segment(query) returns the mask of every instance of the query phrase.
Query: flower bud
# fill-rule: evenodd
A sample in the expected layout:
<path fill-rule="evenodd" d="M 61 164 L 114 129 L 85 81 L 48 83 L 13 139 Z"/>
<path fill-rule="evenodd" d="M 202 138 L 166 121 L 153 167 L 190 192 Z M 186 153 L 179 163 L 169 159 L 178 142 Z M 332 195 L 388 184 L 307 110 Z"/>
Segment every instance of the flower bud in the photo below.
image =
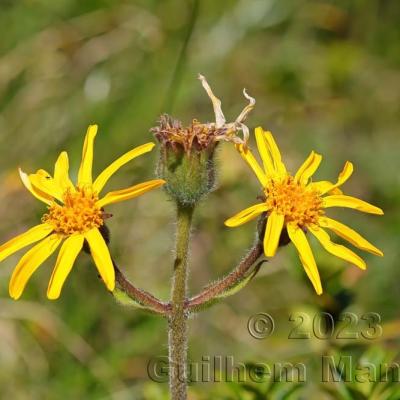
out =
<path fill-rule="evenodd" d="M 210 192 L 215 187 L 215 170 L 214 153 L 219 141 L 229 141 L 239 144 L 246 144 L 248 137 L 248 127 L 243 123 L 254 107 L 256 101 L 243 90 L 245 97 L 249 102 L 234 122 L 226 122 L 221 106 L 221 102 L 214 94 L 205 78 L 199 75 L 201 83 L 212 103 L 215 116 L 215 122 L 209 123 L 201 123 L 194 118 L 188 127 L 183 127 L 181 122 L 167 115 L 162 115 L 158 126 L 151 130 L 161 145 L 161 149 L 158 167 L 158 176 L 166 181 L 164 187 L 168 194 L 180 204 L 185 205 L 193 205 Z M 243 133 L 243 139 L 238 136 L 239 131 Z"/>
<path fill-rule="evenodd" d="M 160 155 L 157 170 L 158 176 L 166 181 L 164 187 L 168 194 L 179 203 L 183 205 L 192 205 L 196 203 L 213 189 L 215 184 L 215 168 L 214 155 L 217 142 L 214 140 L 217 135 L 221 133 L 221 130 L 211 128 L 194 120 L 189 127 L 183 128 L 180 122 L 164 114 L 160 120 L 159 126 L 152 129 L 156 137 L 161 143 Z"/>

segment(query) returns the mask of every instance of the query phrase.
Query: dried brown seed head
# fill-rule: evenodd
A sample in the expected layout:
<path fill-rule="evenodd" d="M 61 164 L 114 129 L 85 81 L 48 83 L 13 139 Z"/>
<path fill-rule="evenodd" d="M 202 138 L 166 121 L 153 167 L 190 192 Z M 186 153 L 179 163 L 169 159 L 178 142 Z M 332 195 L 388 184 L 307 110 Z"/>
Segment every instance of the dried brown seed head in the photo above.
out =
<path fill-rule="evenodd" d="M 212 102 L 215 116 L 215 122 L 209 123 L 202 123 L 194 118 L 189 126 L 183 127 L 181 122 L 167 115 L 161 115 L 158 126 L 151 129 L 155 136 L 162 144 L 175 150 L 182 149 L 189 154 L 192 150 L 201 151 L 207 149 L 212 151 L 218 141 L 230 141 L 238 144 L 242 144 L 246 145 L 249 135 L 249 130 L 244 123 L 248 115 L 253 109 L 255 105 L 255 99 L 249 96 L 244 89 L 243 93 L 245 97 L 250 102 L 241 112 L 234 122 L 227 123 L 221 107 L 221 102 L 214 94 L 204 76 L 198 75 L 202 85 Z M 241 131 L 244 138 L 237 136 Z"/>

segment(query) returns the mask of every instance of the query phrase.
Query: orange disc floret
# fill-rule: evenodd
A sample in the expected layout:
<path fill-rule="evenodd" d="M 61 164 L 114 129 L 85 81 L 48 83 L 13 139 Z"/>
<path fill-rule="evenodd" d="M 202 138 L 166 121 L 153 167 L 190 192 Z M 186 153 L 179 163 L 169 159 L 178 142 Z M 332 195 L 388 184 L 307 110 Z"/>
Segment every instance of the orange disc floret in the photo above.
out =
<path fill-rule="evenodd" d="M 96 205 L 98 198 L 97 194 L 85 188 L 77 188 L 77 191 L 66 191 L 63 197 L 64 205 L 56 204 L 49 206 L 48 211 L 42 218 L 42 222 L 51 224 L 54 228 L 54 232 L 66 235 L 71 235 L 75 233 L 83 233 L 88 231 L 91 229 L 100 227 L 104 223 L 102 210 Z"/>
<path fill-rule="evenodd" d="M 310 224 L 317 224 L 319 217 L 324 214 L 322 199 L 317 191 L 310 188 L 298 182 L 291 176 L 287 176 L 280 180 L 271 180 L 269 184 L 265 187 L 266 202 L 270 209 L 276 213 L 284 215 L 286 223 L 294 223 L 301 227 Z"/>

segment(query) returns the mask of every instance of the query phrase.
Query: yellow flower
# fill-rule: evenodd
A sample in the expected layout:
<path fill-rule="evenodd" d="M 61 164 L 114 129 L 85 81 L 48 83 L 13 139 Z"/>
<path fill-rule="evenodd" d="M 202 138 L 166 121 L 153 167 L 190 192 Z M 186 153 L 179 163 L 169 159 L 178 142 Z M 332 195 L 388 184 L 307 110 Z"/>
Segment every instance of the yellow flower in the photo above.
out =
<path fill-rule="evenodd" d="M 93 182 L 92 177 L 93 147 L 95 137 L 98 129 L 97 125 L 92 125 L 88 128 L 83 147 L 82 158 L 78 174 L 78 182 L 75 187 L 69 177 L 69 164 L 67 152 L 62 152 L 55 163 L 54 176 L 41 169 L 34 174 L 27 175 L 20 170 L 21 179 L 26 188 L 37 198 L 48 205 L 48 212 L 43 216 L 41 224 L 12 239 L 0 247 L 0 261 L 21 249 L 36 242 L 41 241 L 23 256 L 17 265 L 12 275 L 9 286 L 10 296 L 16 300 L 20 297 L 29 279 L 36 270 L 59 246 L 63 242 L 48 286 L 47 295 L 48 299 L 57 299 L 60 295 L 64 283 L 73 265 L 86 240 L 98 271 L 108 290 L 113 291 L 115 286 L 115 277 L 114 268 L 108 248 L 100 230 L 106 216 L 103 206 L 133 198 L 164 184 L 163 180 L 153 180 L 124 189 L 111 192 L 100 198 L 99 194 L 111 176 L 122 166 L 136 157 L 152 150 L 154 143 L 148 143 L 135 148 L 123 155 L 106 168 Z"/>
<path fill-rule="evenodd" d="M 353 166 L 352 162 L 346 162 L 340 174 L 336 183 L 325 181 L 311 182 L 310 179 L 317 169 L 322 159 L 321 155 L 312 152 L 293 177 L 289 174 L 281 159 L 281 155 L 272 135 L 261 128 L 256 128 L 255 133 L 258 150 L 262 159 L 263 168 L 256 160 L 250 150 L 242 145 L 237 145 L 237 149 L 256 175 L 262 185 L 265 196 L 265 201 L 250 207 L 225 221 L 226 226 L 233 227 L 241 225 L 263 213 L 268 214 L 264 238 L 264 252 L 267 257 L 274 256 L 278 247 L 282 230 L 286 229 L 289 238 L 297 249 L 302 264 L 317 293 L 321 295 L 322 289 L 318 269 L 305 233 L 310 231 L 328 252 L 365 270 L 366 265 L 363 259 L 346 247 L 332 242 L 328 233 L 324 228 L 328 229 L 357 247 L 376 255 L 383 256 L 382 252 L 359 234 L 349 227 L 325 215 L 325 209 L 332 207 L 343 207 L 355 209 L 368 213 L 382 215 L 383 211 L 379 208 L 354 197 L 344 195 L 338 187 L 347 181 L 353 171 Z"/>

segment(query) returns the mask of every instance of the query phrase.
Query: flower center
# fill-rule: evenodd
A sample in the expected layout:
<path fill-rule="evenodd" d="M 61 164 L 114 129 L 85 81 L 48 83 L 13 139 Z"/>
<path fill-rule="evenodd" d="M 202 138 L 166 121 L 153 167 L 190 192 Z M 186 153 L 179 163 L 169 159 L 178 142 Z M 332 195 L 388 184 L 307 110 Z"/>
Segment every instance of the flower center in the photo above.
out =
<path fill-rule="evenodd" d="M 183 127 L 181 122 L 167 115 L 162 115 L 160 119 L 159 126 L 152 128 L 151 130 L 162 144 L 170 146 L 175 149 L 182 147 L 186 153 L 190 153 L 191 149 L 202 150 L 208 148 L 212 149 L 216 142 L 221 140 L 224 138 L 228 139 L 228 129 L 224 127 L 216 128 L 214 124 L 204 124 L 194 119 L 190 125 L 186 127 Z"/>
<path fill-rule="evenodd" d="M 90 190 L 78 187 L 76 192 L 66 191 L 63 196 L 64 205 L 54 204 L 48 208 L 49 211 L 42 218 L 42 222 L 51 224 L 53 227 L 55 232 L 66 235 L 70 235 L 76 233 L 83 233 L 93 228 L 103 225 L 103 212 L 96 204 L 98 196 Z"/>
<path fill-rule="evenodd" d="M 318 192 L 296 182 L 293 177 L 288 176 L 279 181 L 271 180 L 269 185 L 265 189 L 265 193 L 267 198 L 266 202 L 269 207 L 276 212 L 285 216 L 285 223 L 292 222 L 302 227 L 309 224 L 314 224 L 318 222 L 318 219 L 324 212 L 322 208 L 322 200 Z"/>

